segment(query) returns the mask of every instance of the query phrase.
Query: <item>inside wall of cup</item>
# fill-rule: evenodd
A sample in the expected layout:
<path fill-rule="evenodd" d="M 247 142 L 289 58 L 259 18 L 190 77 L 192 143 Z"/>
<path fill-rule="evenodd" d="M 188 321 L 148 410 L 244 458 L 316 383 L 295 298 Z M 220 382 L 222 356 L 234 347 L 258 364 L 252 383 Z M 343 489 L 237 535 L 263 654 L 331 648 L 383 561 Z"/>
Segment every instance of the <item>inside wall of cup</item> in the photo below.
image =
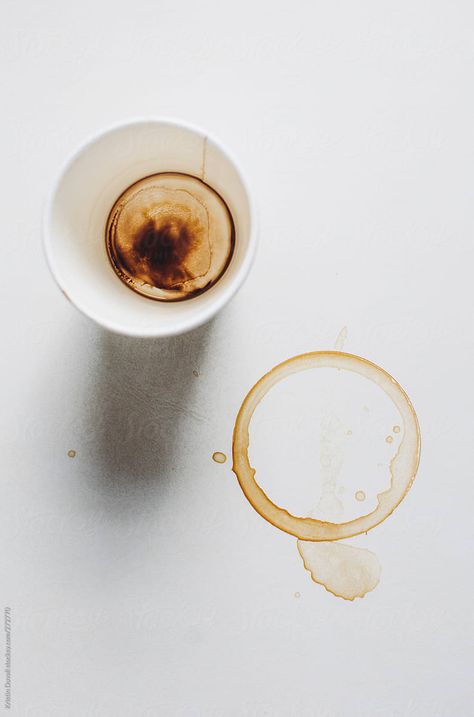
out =
<path fill-rule="evenodd" d="M 112 326 L 132 329 L 137 332 L 150 331 L 159 326 L 164 332 L 175 329 L 182 321 L 191 323 L 216 300 L 216 295 L 226 289 L 238 273 L 248 240 L 250 214 L 245 190 L 237 172 L 219 147 L 192 130 L 171 124 L 142 123 L 112 130 L 91 144 L 74 159 L 65 173 L 54 200 L 50 221 L 53 268 L 61 287 L 75 304 L 87 314 Z M 106 252 L 104 234 L 108 215 L 118 196 L 135 181 L 156 172 L 179 171 L 203 178 L 203 169 L 205 180 L 218 191 L 229 205 L 236 225 L 236 248 L 230 266 L 220 281 L 208 291 L 189 301 L 163 304 L 143 297 L 132 291 L 119 280 L 111 266 Z"/>
<path fill-rule="evenodd" d="M 208 138 L 206 145 L 203 179 L 219 193 L 226 202 L 234 220 L 236 239 L 233 261 L 221 281 L 228 281 L 232 279 L 234 273 L 240 265 L 247 250 L 250 236 L 250 223 L 251 219 L 248 195 L 240 175 L 236 167 L 212 140 Z"/>

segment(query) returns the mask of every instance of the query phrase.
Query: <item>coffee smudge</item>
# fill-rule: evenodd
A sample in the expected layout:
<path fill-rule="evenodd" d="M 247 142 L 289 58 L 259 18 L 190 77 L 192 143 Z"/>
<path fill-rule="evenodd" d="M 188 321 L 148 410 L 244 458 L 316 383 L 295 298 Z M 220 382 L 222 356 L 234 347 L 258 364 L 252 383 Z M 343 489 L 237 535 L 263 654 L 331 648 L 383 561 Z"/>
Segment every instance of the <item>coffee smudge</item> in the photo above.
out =
<path fill-rule="evenodd" d="M 218 451 L 213 453 L 212 458 L 216 463 L 222 464 L 226 462 L 227 458 L 227 456 L 223 453 Z"/>
<path fill-rule="evenodd" d="M 68 457 L 73 458 L 76 456 L 76 451 L 72 449 L 67 452 Z"/>
<path fill-rule="evenodd" d="M 297 541 L 297 547 L 305 568 L 309 571 L 313 581 L 324 586 L 327 591 L 340 598 L 350 600 L 363 596 L 375 588 L 379 581 L 374 582 L 373 573 L 369 568 L 378 561 L 375 555 L 353 546 L 348 546 L 342 542 L 329 542 L 309 543 L 305 541 Z M 343 464 L 342 456 L 344 441 L 342 423 L 327 405 L 321 422 L 320 445 L 320 471 L 322 482 L 320 499 L 315 509 L 309 512 L 309 516 L 322 518 L 334 522 L 338 521 L 343 513 L 343 504 L 335 494 Z M 363 491 L 358 491 L 359 496 L 365 498 Z M 368 561 L 368 567 L 363 568 Z"/>
<path fill-rule="evenodd" d="M 380 581 L 381 567 L 376 555 L 371 551 L 343 543 L 313 542 L 298 540 L 297 546 L 305 567 L 310 573 L 313 581 L 323 586 L 329 592 L 338 597 L 351 601 L 357 598 L 361 598 L 374 589 Z"/>
<path fill-rule="evenodd" d="M 327 411 L 321 420 L 320 431 L 320 473 L 322 481 L 320 500 L 310 515 L 318 515 L 330 520 L 340 517 L 343 511 L 342 501 L 337 497 L 336 492 L 339 476 L 342 466 L 341 454 L 344 440 L 343 433 L 343 428 L 337 416 Z"/>
<path fill-rule="evenodd" d="M 355 498 L 356 500 L 361 502 L 365 500 L 366 499 L 366 495 L 364 491 L 360 490 L 358 490 L 355 494 Z"/>
<path fill-rule="evenodd" d="M 293 357 L 277 366 L 259 380 L 249 392 L 238 413 L 233 434 L 233 470 L 246 497 L 257 512 L 274 526 L 297 537 L 297 545 L 306 569 L 310 571 L 313 580 L 335 595 L 348 600 L 362 597 L 375 588 L 379 581 L 381 570 L 377 557 L 370 551 L 335 541 L 367 532 L 385 520 L 395 509 L 410 489 L 418 468 L 421 442 L 418 421 L 410 400 L 399 384 L 384 369 L 361 357 L 337 351 L 306 353 Z M 377 496 L 377 507 L 369 513 L 347 522 L 337 522 L 295 516 L 272 502 L 255 480 L 256 471 L 250 464 L 248 455 L 250 421 L 257 406 L 269 390 L 277 383 L 293 373 L 320 367 L 328 367 L 353 371 L 376 383 L 394 403 L 403 419 L 404 435 L 395 455 L 390 462 L 390 487 Z M 335 479 L 325 480 L 323 475 L 323 499 L 325 487 L 334 499 L 329 507 L 329 512 L 339 508 L 333 502 L 339 502 L 335 495 Z M 321 455 L 321 471 L 331 465 L 330 456 Z M 356 500 L 364 500 L 366 496 L 363 491 L 356 491 Z M 320 500 L 319 508 L 324 507 Z"/>
<path fill-rule="evenodd" d="M 363 597 L 378 585 L 377 572 L 375 568 L 379 563 L 375 554 L 340 541 L 311 543 L 307 541 L 297 541 L 297 549 L 305 567 L 309 572 L 314 583 L 320 584 L 329 592 L 335 596 L 347 600 Z M 315 509 L 308 513 L 313 517 L 318 517 L 335 522 L 343 515 L 343 505 L 336 495 L 336 489 L 342 467 L 343 431 L 341 423 L 337 416 L 327 406 L 321 424 L 320 451 L 320 471 L 322 480 L 321 497 Z M 365 492 L 357 491 L 355 498 L 361 500 L 365 499 Z M 346 431 L 346 435 L 352 433 L 352 431 Z"/>
<path fill-rule="evenodd" d="M 397 434 L 400 433 L 400 426 L 396 425 L 394 426 L 393 427 L 393 432 Z"/>
<path fill-rule="evenodd" d="M 385 439 L 386 443 L 391 444 L 393 441 L 393 437 L 390 435 L 388 435 Z"/>

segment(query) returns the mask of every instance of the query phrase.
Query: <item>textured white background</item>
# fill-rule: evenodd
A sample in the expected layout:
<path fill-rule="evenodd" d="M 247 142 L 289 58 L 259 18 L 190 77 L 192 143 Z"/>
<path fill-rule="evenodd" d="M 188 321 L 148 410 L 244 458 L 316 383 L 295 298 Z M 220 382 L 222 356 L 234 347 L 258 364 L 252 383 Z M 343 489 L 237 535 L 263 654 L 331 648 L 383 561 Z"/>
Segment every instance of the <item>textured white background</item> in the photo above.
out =
<path fill-rule="evenodd" d="M 473 343 L 472 306 L 474 147 L 474 10 L 470 1 L 200 2 L 3 1 L 1 12 L 1 119 L 2 347 L 0 601 L 12 608 L 12 714 L 31 717 L 279 716 L 364 717 L 368 715 L 446 717 L 472 715 L 472 677 L 469 664 L 472 629 Z M 208 327 L 170 341 L 133 341 L 106 334 L 81 317 L 61 296 L 44 265 L 40 239 L 41 212 L 47 192 L 65 157 L 100 127 L 134 115 L 175 115 L 208 128 L 232 148 L 249 175 L 260 210 L 261 244 L 254 270 L 238 298 Z M 392 518 L 367 536 L 365 545 L 376 549 L 384 569 L 379 589 L 353 604 L 338 600 L 310 581 L 291 539 L 264 522 L 247 504 L 229 468 L 210 461 L 213 450 L 229 452 L 234 416 L 246 391 L 270 366 L 300 351 L 331 348 L 341 327 L 348 326 L 346 350 L 370 357 L 398 378 L 417 407 L 423 435 L 423 459 L 415 486 Z M 306 468 L 305 455 L 294 455 L 295 474 Z"/>

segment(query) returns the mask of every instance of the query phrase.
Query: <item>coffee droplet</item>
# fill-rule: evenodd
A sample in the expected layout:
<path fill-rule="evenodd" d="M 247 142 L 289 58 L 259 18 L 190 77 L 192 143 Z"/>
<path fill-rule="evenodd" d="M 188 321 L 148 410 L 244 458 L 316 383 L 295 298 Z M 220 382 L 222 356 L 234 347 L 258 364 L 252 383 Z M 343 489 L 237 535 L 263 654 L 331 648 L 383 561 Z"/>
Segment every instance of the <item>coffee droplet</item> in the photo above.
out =
<path fill-rule="evenodd" d="M 233 220 L 229 209 L 224 201 L 211 187 L 201 180 L 190 175 L 175 173 L 160 173 L 142 179 L 125 190 L 116 201 L 108 217 L 105 236 L 107 252 L 112 265 L 119 278 L 133 290 L 149 298 L 162 301 L 177 301 L 192 298 L 213 286 L 222 276 L 230 263 L 234 249 L 235 235 Z"/>
<path fill-rule="evenodd" d="M 358 490 L 355 494 L 355 498 L 356 500 L 361 502 L 365 500 L 366 499 L 366 495 L 364 491 L 360 490 Z"/>
<path fill-rule="evenodd" d="M 400 426 L 396 425 L 394 426 L 393 427 L 393 432 L 397 434 L 400 433 Z"/>
<path fill-rule="evenodd" d="M 76 455 L 76 451 L 71 449 L 72 450 L 69 450 L 67 454 L 69 456 L 67 457 L 74 458 Z"/>
<path fill-rule="evenodd" d="M 393 441 L 393 437 L 390 435 L 388 435 L 385 439 L 386 443 L 391 444 Z"/>
<path fill-rule="evenodd" d="M 300 598 L 301 596 L 300 592 L 295 592 L 294 595 L 295 598 Z"/>
<path fill-rule="evenodd" d="M 217 463 L 218 463 L 222 464 L 226 462 L 227 458 L 227 457 L 224 453 L 220 452 L 214 452 L 212 456 L 212 459 Z"/>

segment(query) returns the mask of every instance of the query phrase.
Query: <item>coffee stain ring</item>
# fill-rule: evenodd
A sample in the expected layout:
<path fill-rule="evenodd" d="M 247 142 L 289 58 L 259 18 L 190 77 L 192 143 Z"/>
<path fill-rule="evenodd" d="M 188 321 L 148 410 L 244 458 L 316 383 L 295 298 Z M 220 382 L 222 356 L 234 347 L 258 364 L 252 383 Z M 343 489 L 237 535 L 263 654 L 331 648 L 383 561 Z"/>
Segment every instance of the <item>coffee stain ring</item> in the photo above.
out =
<path fill-rule="evenodd" d="M 421 438 L 417 416 L 409 397 L 395 379 L 382 368 L 366 359 L 355 355 L 336 351 L 316 351 L 295 356 L 276 366 L 261 378 L 251 389 L 244 400 L 236 418 L 233 435 L 233 470 L 245 495 L 255 510 L 266 520 L 276 527 L 302 540 L 311 541 L 333 541 L 347 538 L 367 532 L 381 523 L 395 510 L 408 492 L 415 478 L 420 460 Z M 250 421 L 257 406 L 272 387 L 288 376 L 297 372 L 322 367 L 335 368 L 352 371 L 374 382 L 385 392 L 399 410 L 403 423 L 403 434 L 396 453 L 390 463 L 390 487 L 377 495 L 377 506 L 373 511 L 350 521 L 339 523 L 323 521 L 308 517 L 295 516 L 272 502 L 255 479 L 256 470 L 250 465 L 248 453 L 250 440 L 249 431 Z"/>

